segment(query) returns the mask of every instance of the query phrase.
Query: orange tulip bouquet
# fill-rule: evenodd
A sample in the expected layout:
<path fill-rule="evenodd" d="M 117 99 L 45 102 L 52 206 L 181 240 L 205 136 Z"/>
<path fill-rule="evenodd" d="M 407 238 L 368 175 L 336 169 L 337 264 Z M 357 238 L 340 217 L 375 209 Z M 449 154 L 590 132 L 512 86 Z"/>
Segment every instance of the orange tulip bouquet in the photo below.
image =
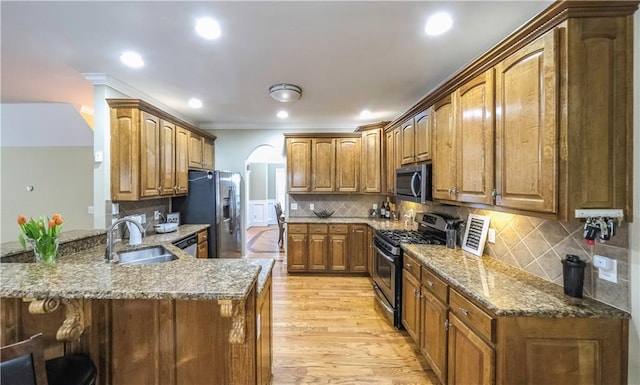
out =
<path fill-rule="evenodd" d="M 56 213 L 50 218 L 43 216 L 36 219 L 32 218 L 28 221 L 26 216 L 18 216 L 17 222 L 23 232 L 19 236 L 19 240 L 22 246 L 26 249 L 27 243 L 32 246 L 38 262 L 49 263 L 55 263 L 58 246 L 58 236 L 63 223 L 63 219 L 61 215 Z"/>

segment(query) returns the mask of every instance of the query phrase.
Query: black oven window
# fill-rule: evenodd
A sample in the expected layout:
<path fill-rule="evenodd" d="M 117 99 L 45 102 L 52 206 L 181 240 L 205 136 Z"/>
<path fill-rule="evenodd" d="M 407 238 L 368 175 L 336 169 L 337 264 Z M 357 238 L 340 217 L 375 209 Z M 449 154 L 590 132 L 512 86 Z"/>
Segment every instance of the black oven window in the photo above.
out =
<path fill-rule="evenodd" d="M 381 280 L 388 290 L 392 290 L 392 280 L 391 276 L 392 272 L 392 266 L 391 262 L 387 261 L 385 258 L 378 254 L 376 260 L 377 258 L 377 273 Z"/>

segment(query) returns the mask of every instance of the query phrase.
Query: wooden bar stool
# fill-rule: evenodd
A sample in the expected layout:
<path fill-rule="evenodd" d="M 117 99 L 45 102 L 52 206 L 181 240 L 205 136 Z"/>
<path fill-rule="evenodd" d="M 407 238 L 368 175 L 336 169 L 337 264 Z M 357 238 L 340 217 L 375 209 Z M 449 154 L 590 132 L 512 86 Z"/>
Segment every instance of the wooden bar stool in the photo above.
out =
<path fill-rule="evenodd" d="M 279 202 L 274 205 L 274 206 L 276 214 L 276 217 L 279 229 L 279 233 L 278 244 L 281 249 L 283 248 L 284 238 L 284 216 L 282 208 L 280 203 Z"/>

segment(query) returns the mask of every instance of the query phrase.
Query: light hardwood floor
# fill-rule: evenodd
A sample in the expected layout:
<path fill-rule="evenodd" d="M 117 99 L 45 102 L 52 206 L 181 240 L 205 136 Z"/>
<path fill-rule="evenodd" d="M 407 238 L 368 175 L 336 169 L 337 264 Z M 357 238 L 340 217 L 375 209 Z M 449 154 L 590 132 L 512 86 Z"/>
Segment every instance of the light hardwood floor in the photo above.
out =
<path fill-rule="evenodd" d="M 374 299 L 369 277 L 333 277 L 288 275 L 286 271 L 286 260 L 280 260 L 285 254 L 255 254 L 249 253 L 249 257 L 277 259 L 273 271 L 273 385 L 306 384 L 372 384 L 389 385 L 412 384 L 427 385 L 439 383 L 437 379 L 405 332 L 400 332 L 385 323 L 374 309 Z M 250 233 L 260 232 L 254 228 L 248 233 L 247 240 L 251 239 Z"/>

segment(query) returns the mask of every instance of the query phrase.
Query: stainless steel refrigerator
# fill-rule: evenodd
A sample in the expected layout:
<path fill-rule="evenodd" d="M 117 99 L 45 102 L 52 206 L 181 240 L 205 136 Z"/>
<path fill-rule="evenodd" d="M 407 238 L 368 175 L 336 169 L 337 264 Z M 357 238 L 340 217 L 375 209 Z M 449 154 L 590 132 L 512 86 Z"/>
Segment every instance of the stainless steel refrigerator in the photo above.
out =
<path fill-rule="evenodd" d="M 239 173 L 220 171 L 199 171 L 189 170 L 189 188 L 187 196 L 172 198 L 172 211 L 180 211 L 181 224 L 209 224 L 209 258 L 237 258 L 242 256 L 241 213 L 241 185 L 242 179 Z"/>

